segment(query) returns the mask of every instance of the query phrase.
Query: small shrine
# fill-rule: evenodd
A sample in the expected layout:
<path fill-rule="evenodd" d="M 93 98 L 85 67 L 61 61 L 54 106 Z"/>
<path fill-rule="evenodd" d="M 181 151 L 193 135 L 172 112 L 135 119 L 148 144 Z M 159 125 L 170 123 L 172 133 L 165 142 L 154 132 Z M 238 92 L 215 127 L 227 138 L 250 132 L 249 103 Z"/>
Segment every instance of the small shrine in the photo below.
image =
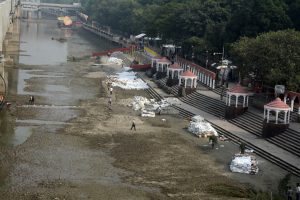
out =
<path fill-rule="evenodd" d="M 290 120 L 290 116 L 291 108 L 279 98 L 276 98 L 275 100 L 265 105 L 264 106 L 264 118 L 262 134 L 263 137 L 270 137 L 275 136 L 285 131 L 289 126 Z M 283 115 L 280 116 L 281 112 Z"/>
<path fill-rule="evenodd" d="M 186 71 L 180 75 L 179 76 L 179 85 L 180 87 L 179 92 L 179 96 L 184 96 L 189 94 L 195 91 L 197 86 L 197 76 L 193 73 L 190 71 Z"/>
<path fill-rule="evenodd" d="M 228 119 L 232 119 L 240 115 L 241 115 L 248 110 L 249 98 L 249 97 L 253 94 L 246 89 L 239 84 L 238 84 L 228 90 L 226 94 L 226 103 L 225 118 Z"/>
<path fill-rule="evenodd" d="M 165 77 L 167 75 L 167 71 L 168 67 L 172 64 L 171 63 L 167 58 L 164 57 L 156 61 L 156 73 L 157 71 L 156 78 L 159 79 Z"/>
<path fill-rule="evenodd" d="M 175 63 L 171 65 L 167 68 L 167 77 L 168 79 L 166 85 L 167 83 L 167 86 L 171 87 L 177 84 L 178 84 L 179 80 L 179 76 L 183 71 L 183 70 L 179 64 L 177 63 Z"/>

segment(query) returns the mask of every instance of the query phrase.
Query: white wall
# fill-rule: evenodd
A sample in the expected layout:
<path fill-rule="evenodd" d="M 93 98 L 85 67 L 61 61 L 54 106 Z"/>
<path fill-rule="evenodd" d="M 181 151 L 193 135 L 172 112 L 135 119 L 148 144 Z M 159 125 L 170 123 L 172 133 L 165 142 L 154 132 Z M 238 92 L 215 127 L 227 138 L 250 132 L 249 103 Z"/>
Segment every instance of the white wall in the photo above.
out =
<path fill-rule="evenodd" d="M 4 1 L 0 3 L 0 52 L 2 52 L 2 47 L 5 36 L 7 31 L 10 24 L 11 19 L 10 18 L 10 13 L 11 11 L 14 12 L 15 6 L 17 4 L 17 0 L 4 0 Z M 12 9 L 14 10 L 11 10 Z"/>

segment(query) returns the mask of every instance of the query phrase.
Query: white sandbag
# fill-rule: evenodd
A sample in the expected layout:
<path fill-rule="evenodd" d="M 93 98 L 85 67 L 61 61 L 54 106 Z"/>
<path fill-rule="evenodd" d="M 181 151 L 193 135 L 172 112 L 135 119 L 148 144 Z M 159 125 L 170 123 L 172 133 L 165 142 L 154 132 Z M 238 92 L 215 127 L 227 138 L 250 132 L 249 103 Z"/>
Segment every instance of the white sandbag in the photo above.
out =
<path fill-rule="evenodd" d="M 155 117 L 155 113 L 151 111 L 143 110 L 141 112 L 141 116 L 144 117 Z"/>
<path fill-rule="evenodd" d="M 235 154 L 235 155 L 232 160 L 230 166 L 230 170 L 233 172 L 250 174 L 254 174 L 258 173 L 258 164 L 255 157 L 251 155 L 245 154 Z"/>
<path fill-rule="evenodd" d="M 204 118 L 203 117 L 199 115 L 196 115 L 192 117 L 191 120 L 191 121 L 196 122 L 204 122 Z"/>
<path fill-rule="evenodd" d="M 118 65 L 122 65 L 123 61 L 124 60 L 114 57 L 113 58 L 112 56 L 108 58 L 107 62 L 109 63 L 113 63 Z"/>
<path fill-rule="evenodd" d="M 119 87 L 123 89 L 146 89 L 150 87 L 141 79 L 136 77 L 136 73 L 134 72 L 133 72 L 123 71 L 125 72 L 117 73 L 117 75 L 111 76 L 108 77 L 111 82 L 112 82 L 112 86 L 117 87 Z"/>
<path fill-rule="evenodd" d="M 200 122 L 195 122 L 191 121 L 188 128 L 188 131 L 200 137 L 214 135 L 214 136 L 218 136 L 218 134 L 216 130 L 212 127 L 210 123 L 204 121 Z"/>

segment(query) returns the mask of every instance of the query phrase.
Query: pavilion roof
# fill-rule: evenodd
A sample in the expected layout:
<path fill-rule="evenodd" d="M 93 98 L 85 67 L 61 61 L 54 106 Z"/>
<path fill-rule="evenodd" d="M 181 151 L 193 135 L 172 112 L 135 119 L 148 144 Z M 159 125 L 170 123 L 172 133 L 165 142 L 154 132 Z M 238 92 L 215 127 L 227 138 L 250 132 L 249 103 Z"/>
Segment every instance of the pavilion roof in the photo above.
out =
<path fill-rule="evenodd" d="M 190 70 L 186 71 L 179 76 L 193 77 L 196 77 L 196 75 L 190 71 L 188 71 Z"/>
<path fill-rule="evenodd" d="M 291 108 L 279 98 L 277 97 L 276 99 L 265 105 L 265 107 L 277 108 L 278 109 L 286 109 Z"/>
<path fill-rule="evenodd" d="M 174 64 L 173 62 L 172 66 L 171 64 L 169 68 L 174 69 L 182 69 L 180 65 L 179 64 L 175 62 Z"/>
<path fill-rule="evenodd" d="M 165 57 L 163 57 L 156 62 L 168 63 L 172 63 Z"/>
<path fill-rule="evenodd" d="M 228 92 L 233 93 L 245 94 L 249 94 L 250 93 L 246 88 L 242 86 L 238 83 L 239 84 L 237 84 L 228 90 Z"/>

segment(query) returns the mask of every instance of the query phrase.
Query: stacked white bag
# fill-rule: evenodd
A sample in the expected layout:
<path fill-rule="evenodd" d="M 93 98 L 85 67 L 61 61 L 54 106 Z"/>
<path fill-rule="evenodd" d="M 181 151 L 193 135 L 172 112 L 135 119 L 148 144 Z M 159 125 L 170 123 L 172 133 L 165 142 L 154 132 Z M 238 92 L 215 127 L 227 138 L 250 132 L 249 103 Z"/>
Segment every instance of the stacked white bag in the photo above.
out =
<path fill-rule="evenodd" d="M 147 98 L 140 96 L 134 96 L 132 103 L 132 108 L 137 111 L 137 110 L 141 110 L 145 108 L 145 104 L 150 103 L 150 102 Z"/>
<path fill-rule="evenodd" d="M 258 164 L 255 157 L 251 155 L 245 154 L 235 154 L 235 155 L 231 162 L 230 166 L 230 170 L 233 172 L 243 173 L 250 174 L 254 174 L 258 173 Z"/>
<path fill-rule="evenodd" d="M 214 136 L 218 136 L 218 134 L 216 130 L 212 127 L 210 123 L 206 122 L 202 116 L 198 115 L 197 115 L 193 117 L 192 118 L 189 125 L 188 130 L 190 132 L 200 137 L 214 135 Z"/>

